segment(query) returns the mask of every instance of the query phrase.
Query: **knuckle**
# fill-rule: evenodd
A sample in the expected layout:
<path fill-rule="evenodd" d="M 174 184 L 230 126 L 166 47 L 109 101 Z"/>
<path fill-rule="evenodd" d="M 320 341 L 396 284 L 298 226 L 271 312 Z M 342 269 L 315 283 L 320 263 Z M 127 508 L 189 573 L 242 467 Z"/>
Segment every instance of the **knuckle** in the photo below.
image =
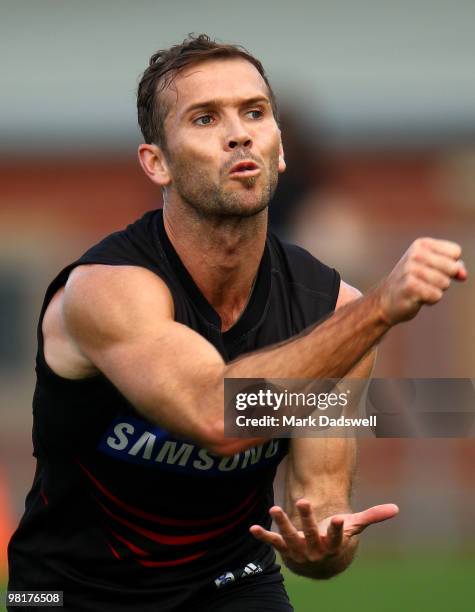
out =
<path fill-rule="evenodd" d="M 428 249 L 420 249 L 416 254 L 413 260 L 417 263 L 416 264 L 425 266 L 428 265 L 428 264 L 430 257 Z"/>
<path fill-rule="evenodd" d="M 408 259 L 408 262 L 414 262 L 419 263 L 423 261 L 424 261 L 425 257 L 426 249 L 423 245 L 419 243 L 417 244 L 415 243 L 410 253 L 410 255 Z"/>
<path fill-rule="evenodd" d="M 431 240 L 430 238 L 426 237 L 418 237 L 414 242 L 414 247 L 418 250 L 425 249 L 429 247 Z"/>
<path fill-rule="evenodd" d="M 418 287 L 418 283 L 415 277 L 411 275 L 406 278 L 404 287 L 406 291 L 410 294 L 412 294 L 416 292 Z"/>

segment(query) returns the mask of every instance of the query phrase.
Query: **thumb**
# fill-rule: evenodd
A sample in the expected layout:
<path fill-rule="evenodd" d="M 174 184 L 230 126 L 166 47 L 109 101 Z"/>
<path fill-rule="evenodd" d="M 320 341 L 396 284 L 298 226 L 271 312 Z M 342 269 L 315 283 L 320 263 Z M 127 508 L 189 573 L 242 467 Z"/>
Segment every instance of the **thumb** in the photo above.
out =
<path fill-rule="evenodd" d="M 399 513 L 399 509 L 397 505 L 389 503 L 390 504 L 383 504 L 371 507 L 365 510 L 352 515 L 352 521 L 354 525 L 360 527 L 360 531 L 371 524 L 384 521 L 394 517 Z"/>

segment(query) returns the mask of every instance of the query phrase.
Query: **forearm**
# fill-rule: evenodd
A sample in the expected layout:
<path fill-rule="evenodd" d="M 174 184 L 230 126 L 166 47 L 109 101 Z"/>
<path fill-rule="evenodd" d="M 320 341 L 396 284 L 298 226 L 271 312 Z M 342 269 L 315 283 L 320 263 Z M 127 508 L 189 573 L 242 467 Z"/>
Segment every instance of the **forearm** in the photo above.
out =
<path fill-rule="evenodd" d="M 227 365 L 224 369 L 223 376 L 229 378 L 265 377 L 272 378 L 341 378 L 379 341 L 389 328 L 379 310 L 377 291 L 372 291 L 365 296 L 339 309 L 330 318 L 308 330 L 302 335 L 278 346 L 251 354 Z"/>

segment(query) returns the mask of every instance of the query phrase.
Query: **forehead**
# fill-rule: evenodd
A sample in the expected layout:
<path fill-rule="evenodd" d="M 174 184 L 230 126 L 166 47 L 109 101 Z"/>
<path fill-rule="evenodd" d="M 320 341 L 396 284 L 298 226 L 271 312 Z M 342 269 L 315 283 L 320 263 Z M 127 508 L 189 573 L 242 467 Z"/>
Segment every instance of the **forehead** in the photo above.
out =
<path fill-rule="evenodd" d="M 198 63 L 188 67 L 178 74 L 171 84 L 163 93 L 162 98 L 169 110 L 169 116 L 178 116 L 190 106 L 205 100 L 211 99 L 225 103 L 263 95 L 269 98 L 269 93 L 266 83 L 254 65 L 242 58 L 219 58 Z"/>

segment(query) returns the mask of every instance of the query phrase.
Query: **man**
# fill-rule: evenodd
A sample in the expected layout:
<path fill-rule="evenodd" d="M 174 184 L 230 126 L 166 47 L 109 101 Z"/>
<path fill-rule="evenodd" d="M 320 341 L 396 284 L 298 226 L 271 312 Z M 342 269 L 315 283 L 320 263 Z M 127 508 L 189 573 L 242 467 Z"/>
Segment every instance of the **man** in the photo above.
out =
<path fill-rule="evenodd" d="M 273 552 L 276 548 L 290 569 L 305 576 L 324 579 L 341 571 L 351 562 L 360 532 L 369 525 L 396 515 L 398 507 L 387 503 L 352 515 L 348 503 L 355 462 L 354 439 L 243 440 L 224 437 L 223 386 L 224 377 L 316 378 L 369 377 L 376 343 L 394 325 L 415 316 L 422 305 L 438 302 L 454 277 L 462 281 L 466 276 L 458 244 L 425 238 L 415 242 L 388 277 L 365 297 L 341 280 L 338 274 L 297 247 L 283 244 L 267 232 L 267 207 L 285 165 L 272 91 L 260 63 L 241 48 L 216 43 L 202 35 L 153 56 L 138 88 L 139 121 L 146 142 L 138 148 L 143 171 L 163 190 L 164 211 L 152 211 L 123 231 L 111 235 L 61 272 L 48 289 L 40 318 L 34 417 L 34 447 L 38 466 L 23 518 L 9 548 L 10 590 L 63 590 L 66 610 L 292 611 Z M 288 454 L 285 509 L 273 505 L 272 484 L 278 462 Z M 269 531 L 272 516 L 279 532 Z"/>

